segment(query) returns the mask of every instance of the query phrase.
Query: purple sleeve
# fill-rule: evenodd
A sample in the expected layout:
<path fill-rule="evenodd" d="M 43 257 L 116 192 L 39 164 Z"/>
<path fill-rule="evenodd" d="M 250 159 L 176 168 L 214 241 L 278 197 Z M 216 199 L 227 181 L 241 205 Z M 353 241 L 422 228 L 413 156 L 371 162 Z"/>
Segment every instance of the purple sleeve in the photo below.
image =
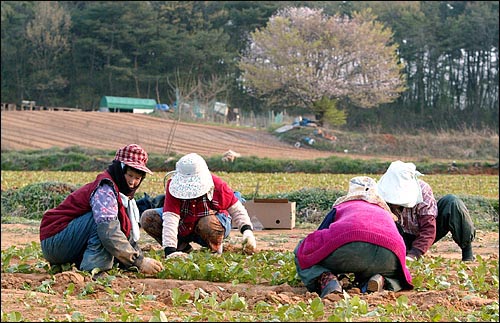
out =
<path fill-rule="evenodd" d="M 423 201 L 416 206 L 416 210 L 418 215 L 417 219 L 419 227 L 419 233 L 414 241 L 412 245 L 412 250 L 408 253 L 419 256 L 427 252 L 434 242 L 436 233 L 437 204 L 430 186 L 423 181 L 419 181 L 422 191 Z"/>
<path fill-rule="evenodd" d="M 97 232 L 100 240 L 105 249 L 121 263 L 127 267 L 134 266 L 141 267 L 144 256 L 138 245 L 132 245 L 126 236 L 121 230 L 120 223 L 118 219 L 118 205 L 117 196 L 113 188 L 109 185 L 103 184 L 96 189 L 91 197 L 91 205 L 94 219 L 97 225 Z"/>
<path fill-rule="evenodd" d="M 91 197 L 90 203 L 92 208 L 93 216 L 96 223 L 99 224 L 104 222 L 108 222 L 118 219 L 118 205 L 117 198 L 114 191 L 112 187 L 106 184 L 99 186 Z"/>

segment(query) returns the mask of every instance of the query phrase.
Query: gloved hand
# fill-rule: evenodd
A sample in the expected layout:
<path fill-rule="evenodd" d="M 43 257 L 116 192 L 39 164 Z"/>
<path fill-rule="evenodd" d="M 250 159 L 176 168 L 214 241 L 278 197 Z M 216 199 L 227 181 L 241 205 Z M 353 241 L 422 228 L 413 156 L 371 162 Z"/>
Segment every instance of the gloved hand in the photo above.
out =
<path fill-rule="evenodd" d="M 406 260 L 408 261 L 412 261 L 417 260 L 422 256 L 422 252 L 419 250 L 415 248 L 412 248 L 408 253 L 407 251 Z"/>
<path fill-rule="evenodd" d="M 406 261 L 410 261 L 411 262 L 417 259 L 414 258 L 416 257 L 410 256 L 412 255 L 407 255 L 406 257 Z"/>
<path fill-rule="evenodd" d="M 243 251 L 246 253 L 254 253 L 256 248 L 256 241 L 253 233 L 252 230 L 248 229 L 243 232 L 243 244 L 242 242 L 243 247 Z"/>
<path fill-rule="evenodd" d="M 166 256 L 167 261 L 168 259 L 177 258 L 181 258 L 186 259 L 188 256 L 188 254 L 180 251 L 176 251 Z"/>
<path fill-rule="evenodd" d="M 163 270 L 164 268 L 162 263 L 154 259 L 148 257 L 144 257 L 140 270 L 143 274 L 153 275 Z"/>

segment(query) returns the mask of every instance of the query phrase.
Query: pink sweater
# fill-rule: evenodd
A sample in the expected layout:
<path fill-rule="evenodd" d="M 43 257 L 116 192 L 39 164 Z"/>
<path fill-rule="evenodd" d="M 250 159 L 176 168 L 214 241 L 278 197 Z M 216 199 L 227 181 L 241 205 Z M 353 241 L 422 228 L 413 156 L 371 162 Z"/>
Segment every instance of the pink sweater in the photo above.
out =
<path fill-rule="evenodd" d="M 412 286 L 411 282 L 412 280 L 411 275 L 406 266 L 406 248 L 402 237 L 399 233 L 394 221 L 389 213 L 381 207 L 362 200 L 354 200 L 345 202 L 337 205 L 335 220 L 327 229 L 317 230 L 309 234 L 302 242 L 297 251 L 297 260 L 302 269 L 308 268 L 320 262 L 338 248 L 345 244 L 352 242 L 368 242 L 388 249 L 395 253 L 401 264 L 407 283 Z"/>

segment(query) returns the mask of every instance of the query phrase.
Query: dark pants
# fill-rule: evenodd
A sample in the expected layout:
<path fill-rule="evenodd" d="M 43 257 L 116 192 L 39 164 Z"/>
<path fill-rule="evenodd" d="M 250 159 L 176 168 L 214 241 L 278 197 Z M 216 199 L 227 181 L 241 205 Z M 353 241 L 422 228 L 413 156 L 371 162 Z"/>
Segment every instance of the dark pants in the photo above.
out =
<path fill-rule="evenodd" d="M 465 247 L 470 246 L 475 237 L 476 231 L 468 210 L 462 200 L 452 194 L 444 195 L 437 203 L 438 213 L 436 220 L 436 236 L 434 242 L 435 243 L 451 232 L 452 237 L 455 243 L 462 249 Z M 416 236 L 406 233 L 402 234 L 408 251 L 410 250 L 414 240 L 416 239 Z"/>
<path fill-rule="evenodd" d="M 365 242 L 351 242 L 340 247 L 319 263 L 311 267 L 305 269 L 301 269 L 295 256 L 295 262 L 297 273 L 306 287 L 311 292 L 320 292 L 320 288 L 318 280 L 319 276 L 325 272 L 330 272 L 336 275 L 353 273 L 355 277 L 355 282 L 362 286 L 372 275 L 380 274 L 386 278 L 389 284 L 388 288 L 397 291 L 401 290 L 401 281 L 404 281 L 402 268 L 396 255 L 391 251 L 380 246 Z M 294 251 L 299 247 L 300 242 Z"/>
<path fill-rule="evenodd" d="M 72 220 L 64 230 L 53 236 L 45 239 L 41 241 L 41 247 L 44 258 L 52 265 L 59 265 L 67 263 L 74 263 L 81 271 L 91 271 L 95 268 L 99 268 L 104 271 L 112 268 L 114 264 L 114 258 L 104 246 L 99 238 L 97 230 L 97 226 L 93 218 L 92 211 L 85 214 Z"/>

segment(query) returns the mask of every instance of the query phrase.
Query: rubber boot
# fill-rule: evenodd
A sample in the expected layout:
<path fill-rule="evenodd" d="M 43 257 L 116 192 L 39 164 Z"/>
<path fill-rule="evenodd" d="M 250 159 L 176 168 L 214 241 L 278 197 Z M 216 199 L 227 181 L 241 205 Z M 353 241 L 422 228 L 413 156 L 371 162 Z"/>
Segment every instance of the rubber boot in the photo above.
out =
<path fill-rule="evenodd" d="M 474 261 L 474 257 L 472 249 L 472 245 L 465 246 L 467 247 L 462 248 L 462 261 Z"/>

